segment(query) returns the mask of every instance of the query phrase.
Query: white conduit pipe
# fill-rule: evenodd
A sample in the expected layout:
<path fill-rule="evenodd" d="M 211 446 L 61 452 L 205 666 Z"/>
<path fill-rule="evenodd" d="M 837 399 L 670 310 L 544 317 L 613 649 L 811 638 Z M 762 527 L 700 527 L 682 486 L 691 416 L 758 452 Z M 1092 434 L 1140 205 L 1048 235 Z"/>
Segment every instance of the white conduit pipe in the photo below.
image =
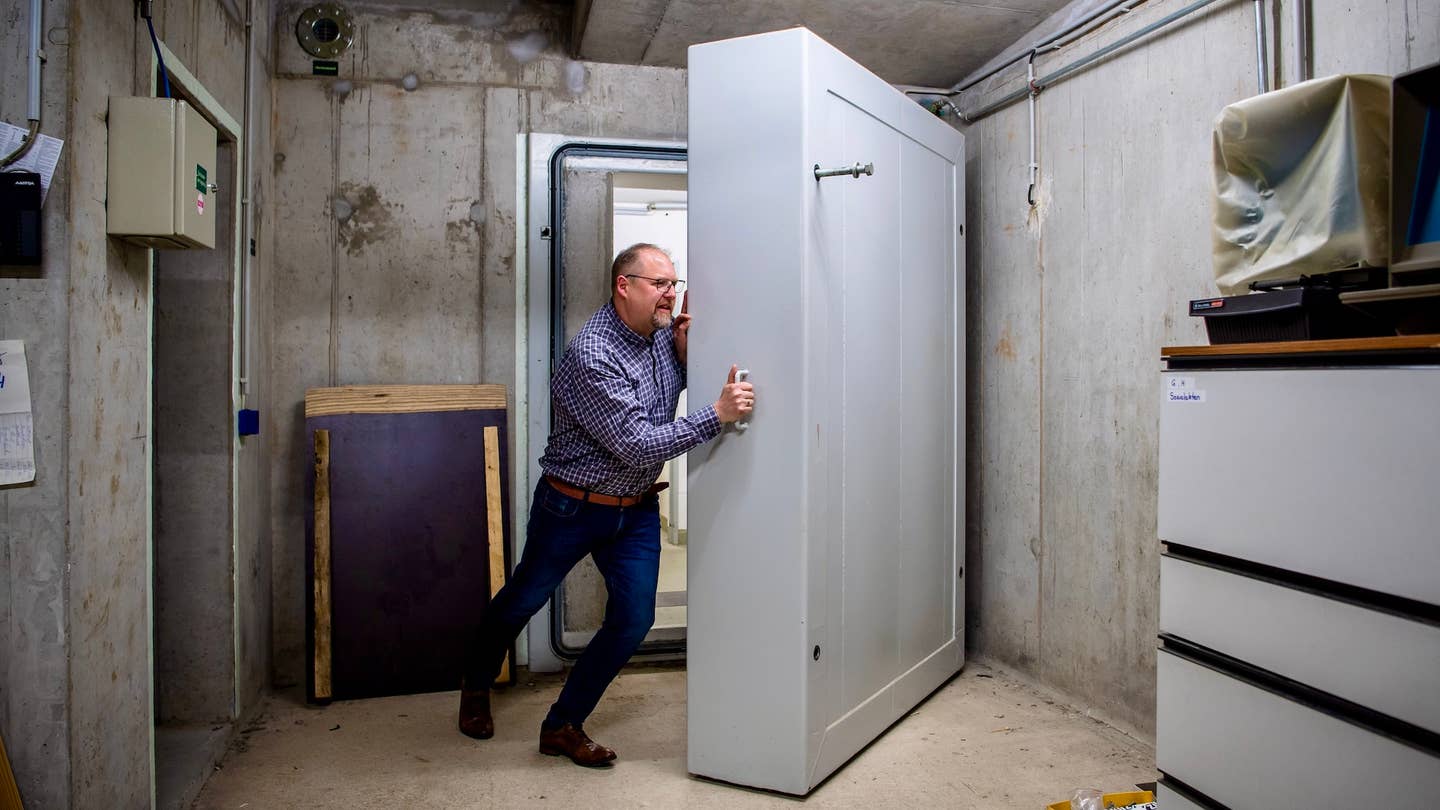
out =
<path fill-rule="evenodd" d="M 1132 6 L 1145 0 L 1112 0 L 1108 4 L 1090 13 L 1080 20 L 1045 39 L 1036 43 L 1027 51 L 1023 51 L 1005 62 L 964 84 L 950 89 L 947 94 L 954 95 L 970 88 L 1040 50 L 1060 47 L 1059 42 L 1067 37 L 1080 32 L 1087 27 L 1097 23 L 1100 17 L 1111 13 L 1121 6 Z"/>
<path fill-rule="evenodd" d="M 965 123 L 971 123 L 1025 96 L 1029 97 L 1030 139 L 1030 183 L 1027 192 L 1027 202 L 1032 208 L 1035 204 L 1034 192 L 1038 176 L 1038 164 L 1036 158 L 1036 139 L 1035 116 L 1036 98 L 1041 90 L 1062 78 L 1165 26 L 1215 2 L 1215 0 L 1199 0 L 1125 37 L 1040 79 L 1035 78 L 1033 62 L 1036 51 L 1032 49 L 1027 67 L 1027 88 L 1009 94 L 977 111 L 967 114 L 952 105 Z M 1256 30 L 1257 56 L 1259 61 L 1258 82 L 1261 94 L 1267 91 L 1265 62 L 1263 14 L 1263 0 L 1254 0 L 1257 24 Z M 1116 3 L 1107 10 L 1115 10 L 1125 3 Z"/>
<path fill-rule="evenodd" d="M 1307 81 L 1311 78 L 1311 60 L 1309 48 L 1310 41 L 1309 20 L 1309 0 L 1292 0 L 1292 11 L 1293 35 L 1295 42 L 1296 63 L 1293 75 L 1295 83 Z"/>
<path fill-rule="evenodd" d="M 29 68 L 28 99 L 28 120 L 38 123 L 40 119 L 41 87 L 41 64 L 45 58 L 42 48 L 42 26 L 43 0 L 30 0 L 30 51 L 28 55 Z"/>
<path fill-rule="evenodd" d="M 241 304 L 239 316 L 239 377 L 241 408 L 245 407 L 250 384 L 252 297 L 251 293 L 252 283 L 253 259 L 251 246 L 254 238 L 254 217 L 253 204 L 255 170 L 253 164 L 255 130 L 253 89 L 254 77 L 253 41 L 254 27 L 254 0 L 247 0 L 245 12 L 245 53 L 244 62 L 243 138 L 241 162 L 241 221 L 242 225 L 241 260 Z"/>
<path fill-rule="evenodd" d="M 1268 91 L 1267 60 L 1264 40 L 1265 28 L 1263 16 L 1263 0 L 1254 0 L 1254 6 L 1256 26 L 1256 43 L 1258 82 L 1259 93 L 1263 94 Z"/>
<path fill-rule="evenodd" d="M 41 108 L 41 66 L 46 57 L 42 48 L 42 24 L 43 0 L 30 0 L 30 46 L 28 57 L 27 117 L 30 124 L 28 136 L 20 147 L 0 160 L 0 169 L 8 166 L 21 159 L 29 150 L 37 139 L 40 124 Z"/>
<path fill-rule="evenodd" d="M 1197 0 L 1192 3 L 1164 17 L 1089 55 L 1067 65 L 1050 74 L 1034 80 L 1034 90 L 1041 90 L 1094 62 L 1099 60 L 1141 38 L 1217 1 L 1213 0 Z M 1033 90 L 1030 86 L 1013 92 L 978 110 L 960 115 L 965 122 L 972 123 L 1026 96 Z"/>
<path fill-rule="evenodd" d="M 1029 105 L 1029 184 L 1027 192 L 1027 202 L 1032 207 L 1036 205 L 1035 194 L 1036 185 L 1038 178 L 1038 166 L 1036 152 L 1037 140 L 1036 117 L 1036 102 L 1039 90 L 1035 88 L 1034 55 L 1033 50 L 1030 59 L 1027 64 L 1027 83 L 1030 88 Z"/>
<path fill-rule="evenodd" d="M 1115 18 L 1129 13 L 1138 5 L 1147 0 L 1126 0 L 1116 5 L 1112 6 L 1105 10 L 1103 15 L 1094 19 L 1092 24 L 1084 30 L 1077 30 L 1065 36 L 1057 38 L 1048 46 L 1047 50 L 1057 50 L 1062 48 L 1088 33 L 1089 27 L 1097 27 Z"/>
<path fill-rule="evenodd" d="M 1126 13 L 1147 0 L 1111 0 L 1106 5 L 1094 10 L 1081 19 L 1031 46 L 1030 50 L 1022 51 L 1006 61 L 965 83 L 949 89 L 908 85 L 894 85 L 908 95 L 914 94 L 944 96 L 937 101 L 947 106 L 960 118 L 968 123 L 969 118 L 949 99 L 1025 59 L 1032 61 L 1035 55 L 1042 51 L 1056 50 L 1088 32 L 1092 28 L 1102 25 L 1111 18 Z"/>

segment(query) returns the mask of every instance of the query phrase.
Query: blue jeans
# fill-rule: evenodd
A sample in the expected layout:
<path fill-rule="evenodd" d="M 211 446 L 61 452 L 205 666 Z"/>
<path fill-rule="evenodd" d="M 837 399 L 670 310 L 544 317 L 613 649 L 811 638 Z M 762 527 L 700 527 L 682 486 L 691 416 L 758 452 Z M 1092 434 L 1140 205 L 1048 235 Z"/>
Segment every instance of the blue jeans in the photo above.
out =
<path fill-rule="evenodd" d="M 467 658 L 465 684 L 469 689 L 488 688 L 493 682 L 514 639 L 580 560 L 590 554 L 606 583 L 608 596 L 603 623 L 572 670 L 556 703 L 551 708 L 542 728 L 555 728 L 567 722 L 579 727 L 592 712 L 606 688 L 638 648 L 654 622 L 660 551 L 659 496 L 650 495 L 631 507 L 606 506 L 582 501 L 561 493 L 542 479 L 536 488 L 527 529 L 527 541 L 522 557 L 509 581 L 491 601 Z"/>

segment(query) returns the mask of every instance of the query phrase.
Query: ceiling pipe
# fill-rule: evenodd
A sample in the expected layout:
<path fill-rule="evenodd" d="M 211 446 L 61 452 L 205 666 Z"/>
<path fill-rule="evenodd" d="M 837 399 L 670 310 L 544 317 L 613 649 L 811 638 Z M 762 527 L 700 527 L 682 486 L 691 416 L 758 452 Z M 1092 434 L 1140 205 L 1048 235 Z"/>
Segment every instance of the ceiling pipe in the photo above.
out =
<path fill-rule="evenodd" d="M 1100 18 L 1115 11 L 1121 6 L 1137 4 L 1145 0 L 1111 0 L 1109 2 L 1072 24 L 1053 34 L 1049 37 L 1034 44 L 1030 49 L 1021 52 L 1009 60 L 963 84 L 950 89 L 946 94 L 955 95 L 968 89 L 1042 50 L 1057 48 L 1063 45 L 1062 40 L 1085 29 Z"/>
<path fill-rule="evenodd" d="M 1114 52 L 1211 4 L 1217 0 L 1198 0 L 1132 33 L 1101 49 L 1034 81 L 1032 85 L 1013 92 L 977 110 L 962 114 L 962 118 L 968 122 L 976 121 L 1034 92 L 1038 92 L 1082 68 L 1107 56 Z"/>
<path fill-rule="evenodd" d="M 908 85 L 897 85 L 906 95 L 921 95 L 938 96 L 937 104 L 949 107 L 959 119 L 968 124 L 971 120 L 949 99 L 1023 60 L 1028 60 L 1033 64 L 1034 57 L 1042 51 L 1052 51 L 1063 47 L 1092 28 L 1106 22 L 1112 17 L 1127 13 L 1145 0 L 1109 0 L 1111 1 L 1087 14 L 1082 18 L 1032 45 L 1030 49 L 1022 51 L 1007 61 L 963 84 L 949 89 Z"/>
<path fill-rule="evenodd" d="M 1138 5 L 1147 0 L 1128 0 L 1103 11 L 1090 28 L 1097 27 L 1117 17 L 1127 14 Z M 1055 41 L 1049 46 L 1048 50 L 1058 50 L 1073 42 L 1088 32 L 1088 28 L 1084 30 L 1078 30 Z"/>

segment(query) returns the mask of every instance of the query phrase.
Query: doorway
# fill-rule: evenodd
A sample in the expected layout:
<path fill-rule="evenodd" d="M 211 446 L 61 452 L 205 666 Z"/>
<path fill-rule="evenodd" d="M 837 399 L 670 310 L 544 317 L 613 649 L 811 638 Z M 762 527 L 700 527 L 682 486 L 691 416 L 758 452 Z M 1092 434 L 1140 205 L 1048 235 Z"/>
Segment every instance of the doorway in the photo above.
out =
<path fill-rule="evenodd" d="M 153 329 L 153 492 L 152 505 L 154 705 L 158 802 L 162 808 L 184 801 L 168 794 L 172 775 L 209 764 L 208 749 L 224 747 L 235 711 L 235 671 L 233 513 L 232 336 L 233 322 L 232 275 L 233 205 L 228 194 L 215 194 L 216 242 L 215 250 L 158 250 L 154 252 Z M 217 176 L 234 177 L 235 144 L 220 142 L 217 151 Z"/>
<path fill-rule="evenodd" d="M 186 808 L 223 754 L 237 716 L 237 670 L 235 514 L 236 504 L 235 347 L 239 145 L 232 131 L 218 126 L 214 184 L 205 213 L 216 217 L 215 248 L 152 251 L 151 416 L 151 510 L 152 704 L 156 807 Z M 174 93 L 204 113 L 208 100 L 191 98 L 177 86 Z"/>
<path fill-rule="evenodd" d="M 688 202 L 687 175 L 637 172 L 614 172 L 609 175 L 610 217 L 610 244 L 607 253 L 611 260 L 631 244 L 648 243 L 660 246 L 669 253 L 679 278 L 689 280 L 691 273 L 688 260 Z M 654 637 L 675 637 L 683 641 L 687 620 L 687 487 L 686 455 L 666 462 L 659 479 L 670 486 L 660 495 L 661 547 L 661 565 L 657 592 Z M 685 415 L 687 409 L 687 392 L 682 391 L 675 416 Z"/>
<path fill-rule="evenodd" d="M 528 319 L 526 393 L 516 398 L 528 412 L 518 439 L 528 460 L 523 481 L 517 473 L 516 492 L 528 493 L 540 476 L 538 461 L 548 437 L 551 417 L 548 397 L 550 374 L 572 336 L 609 297 L 609 266 L 617 253 L 637 241 L 650 241 L 670 251 L 680 277 L 686 277 L 686 156 L 684 144 L 571 138 L 554 135 L 526 135 L 530 169 L 523 188 L 528 198 L 528 220 L 518 238 L 527 256 Z M 587 557 L 568 576 L 545 609 L 530 623 L 526 653 L 531 670 L 556 671 L 579 656 L 600 626 L 604 614 L 605 588 L 598 571 Z M 684 492 L 673 483 L 685 481 L 684 468 L 671 462 L 662 475 L 673 484 L 662 496 L 662 565 L 656 623 L 639 650 L 641 656 L 676 657 L 684 652 L 686 619 Z M 516 538 L 523 544 L 523 525 L 517 525 Z"/>

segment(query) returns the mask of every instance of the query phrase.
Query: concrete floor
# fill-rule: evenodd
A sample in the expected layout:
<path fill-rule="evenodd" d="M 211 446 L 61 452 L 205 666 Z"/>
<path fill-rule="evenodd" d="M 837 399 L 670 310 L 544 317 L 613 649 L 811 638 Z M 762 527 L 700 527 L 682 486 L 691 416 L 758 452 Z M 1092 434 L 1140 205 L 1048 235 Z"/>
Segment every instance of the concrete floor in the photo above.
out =
<path fill-rule="evenodd" d="M 634 667 L 622 673 L 586 726 L 595 739 L 620 753 L 615 767 L 592 771 L 536 752 L 538 725 L 561 684 L 560 676 L 525 676 L 521 685 L 496 695 L 496 738 L 483 742 L 467 739 L 455 730 L 456 692 L 336 703 L 324 708 L 304 706 L 295 692 L 271 696 L 260 717 L 241 734 L 196 801 L 196 808 L 381 807 L 699 807 L 732 808 L 793 807 L 797 800 L 689 777 L 686 770 L 685 681 L 683 668 Z M 1121 790 L 1156 779 L 1151 746 L 1065 707 L 1005 674 L 973 663 L 813 792 L 805 803 L 817 807 L 1038 808 L 1069 797 L 1077 786 Z"/>

